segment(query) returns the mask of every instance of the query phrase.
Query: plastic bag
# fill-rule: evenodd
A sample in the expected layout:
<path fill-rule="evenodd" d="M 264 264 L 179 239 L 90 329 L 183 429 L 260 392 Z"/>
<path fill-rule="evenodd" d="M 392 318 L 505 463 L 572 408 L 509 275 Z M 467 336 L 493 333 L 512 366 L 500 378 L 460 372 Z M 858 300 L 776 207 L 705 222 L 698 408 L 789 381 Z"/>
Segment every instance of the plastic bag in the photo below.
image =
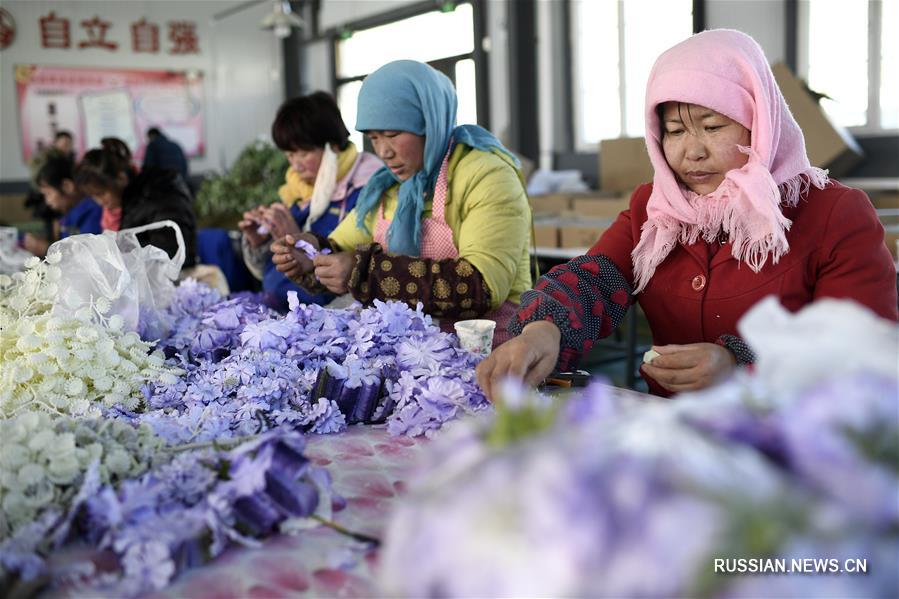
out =
<path fill-rule="evenodd" d="M 136 331 L 145 339 L 158 339 L 165 335 L 170 327 L 164 311 L 174 294 L 175 284 L 185 258 L 185 245 L 180 228 L 174 221 L 167 220 L 117 232 L 106 231 L 101 235 L 74 235 L 53 244 L 47 253 L 60 253 L 60 295 L 53 307 L 53 315 L 70 316 L 85 307 L 108 304 L 105 316 L 119 315 L 123 320 L 125 330 Z M 137 238 L 138 233 L 169 226 L 174 229 L 179 249 L 173 259 L 164 250 L 151 245 L 141 246 Z"/>
<path fill-rule="evenodd" d="M 12 227 L 0 227 L 0 274 L 12 274 L 24 270 L 24 262 L 33 255 L 25 250 L 18 247 L 18 232 L 16 228 Z"/>

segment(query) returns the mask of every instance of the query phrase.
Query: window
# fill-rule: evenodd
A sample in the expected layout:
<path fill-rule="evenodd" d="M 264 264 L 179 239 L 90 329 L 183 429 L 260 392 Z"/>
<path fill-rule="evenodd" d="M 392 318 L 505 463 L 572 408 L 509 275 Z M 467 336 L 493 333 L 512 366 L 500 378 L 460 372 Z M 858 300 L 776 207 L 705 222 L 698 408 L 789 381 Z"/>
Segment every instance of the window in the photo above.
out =
<path fill-rule="evenodd" d="M 810 88 L 827 96 L 821 100 L 822 106 L 836 123 L 859 131 L 874 132 L 899 129 L 899 3 L 893 1 L 867 0 L 817 0 L 810 2 L 806 0 L 800 3 L 800 35 L 799 72 L 807 81 Z"/>
<path fill-rule="evenodd" d="M 582 151 L 595 149 L 600 140 L 625 136 L 641 136 L 645 133 L 643 115 L 645 88 L 652 65 L 660 53 L 691 35 L 693 26 L 692 0 L 669 0 L 662 2 L 651 0 L 606 1 L 586 0 L 572 0 L 571 27 L 573 35 L 574 125 L 576 148 Z"/>
<path fill-rule="evenodd" d="M 477 108 L 476 69 L 474 57 L 474 18 L 472 4 L 459 4 L 452 12 L 433 11 L 380 26 L 353 32 L 351 37 L 335 42 L 337 84 L 336 97 L 344 119 L 351 132 L 351 140 L 362 148 L 362 134 L 354 130 L 358 96 L 364 77 L 386 63 L 400 59 L 410 59 L 428 63 L 448 76 L 455 84 L 459 100 L 457 124 L 477 123 Z"/>

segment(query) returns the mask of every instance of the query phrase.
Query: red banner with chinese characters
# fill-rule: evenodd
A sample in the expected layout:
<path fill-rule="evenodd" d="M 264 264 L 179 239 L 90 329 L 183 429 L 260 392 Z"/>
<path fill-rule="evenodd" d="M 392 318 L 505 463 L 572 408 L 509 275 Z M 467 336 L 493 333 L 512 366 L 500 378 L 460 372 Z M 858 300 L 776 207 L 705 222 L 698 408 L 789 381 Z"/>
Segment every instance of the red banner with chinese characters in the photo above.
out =
<path fill-rule="evenodd" d="M 139 163 L 142 159 L 146 142 L 145 133 L 148 128 L 156 126 L 168 137 L 178 142 L 188 156 L 199 156 L 205 153 L 205 124 L 202 73 L 155 70 L 131 70 L 17 65 L 15 69 L 23 159 L 27 163 L 35 153 L 50 145 L 57 131 L 67 130 L 73 133 L 76 151 L 79 156 L 89 149 L 97 147 L 103 137 L 118 137 L 127 143 Z"/>

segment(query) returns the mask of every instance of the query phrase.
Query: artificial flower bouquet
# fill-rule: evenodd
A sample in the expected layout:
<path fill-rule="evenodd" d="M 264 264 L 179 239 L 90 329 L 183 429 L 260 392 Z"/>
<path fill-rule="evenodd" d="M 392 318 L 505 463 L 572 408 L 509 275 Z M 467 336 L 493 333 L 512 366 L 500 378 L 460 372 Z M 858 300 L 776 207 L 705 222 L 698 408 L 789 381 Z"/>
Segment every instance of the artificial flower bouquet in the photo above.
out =
<path fill-rule="evenodd" d="M 847 302 L 821 301 L 793 316 L 772 300 L 759 305 L 741 322 L 741 333 L 759 355 L 754 375 L 744 372 L 721 386 L 668 401 L 631 401 L 597 385 L 564 401 L 551 401 L 510 386 L 492 424 L 458 422 L 432 445 L 432 452 L 390 522 L 379 562 L 383 592 L 399 596 L 746 596 L 895 596 L 899 583 L 895 560 L 899 552 L 899 386 L 895 366 L 899 328 Z"/>
<path fill-rule="evenodd" d="M 147 449 L 162 445 L 161 440 L 143 436 L 143 441 L 115 447 L 105 453 L 93 445 L 74 447 L 75 463 L 58 466 L 62 459 L 51 459 L 45 477 L 59 491 L 72 496 L 64 510 L 62 496 L 46 502 L 33 520 L 17 521 L 13 535 L 0 537 L 0 590 L 21 592 L 30 586 L 34 592 L 42 586 L 79 594 L 102 594 L 106 596 L 135 596 L 163 588 L 181 571 L 204 563 L 222 553 L 232 543 L 258 548 L 261 540 L 281 530 L 296 531 L 330 521 L 332 497 L 328 471 L 312 465 L 304 455 L 303 435 L 280 429 L 227 450 L 213 448 L 168 448 L 154 458 Z M 42 463 L 35 459 L 18 470 L 17 481 L 25 493 L 43 493 L 41 479 L 23 480 L 26 469 L 29 473 Z M 52 560 L 53 551 L 72 546 L 81 550 L 64 560 Z M 76 430 L 85 424 L 72 424 Z M 64 468 L 64 478 L 57 473 Z"/>
<path fill-rule="evenodd" d="M 0 375 L 0 417 L 9 418 L 24 411 L 38 409 L 54 414 L 96 418 L 107 408 L 119 405 L 133 411 L 140 411 L 146 406 L 141 389 L 148 382 L 166 381 L 174 382 L 182 371 L 165 363 L 162 353 L 153 351 L 152 343 L 141 340 L 137 333 L 123 330 L 123 320 L 119 314 L 109 314 L 112 302 L 106 297 L 97 297 L 71 314 L 57 314 L 54 308 L 62 291 L 57 284 L 60 279 L 59 254 L 51 252 L 44 261 L 34 258 L 26 264 L 27 269 L 10 277 L 0 275 L 0 361 L 4 366 Z"/>
<path fill-rule="evenodd" d="M 460 348 L 455 337 L 440 331 L 424 313 L 397 302 L 376 302 L 366 309 L 357 304 L 341 311 L 298 303 L 295 294 L 290 295 L 290 312 L 282 316 L 263 306 L 250 294 L 223 300 L 202 285 L 181 284 L 167 312 L 177 323 L 172 334 L 158 344 L 185 376 L 149 384 L 144 388 L 148 411 L 130 414 L 120 410 L 119 417 L 146 423 L 173 444 L 257 434 L 282 425 L 313 433 L 342 432 L 348 424 L 385 422 L 391 434 L 417 435 L 430 433 L 457 416 L 486 409 L 489 405 L 476 383 L 473 370 L 479 358 Z"/>

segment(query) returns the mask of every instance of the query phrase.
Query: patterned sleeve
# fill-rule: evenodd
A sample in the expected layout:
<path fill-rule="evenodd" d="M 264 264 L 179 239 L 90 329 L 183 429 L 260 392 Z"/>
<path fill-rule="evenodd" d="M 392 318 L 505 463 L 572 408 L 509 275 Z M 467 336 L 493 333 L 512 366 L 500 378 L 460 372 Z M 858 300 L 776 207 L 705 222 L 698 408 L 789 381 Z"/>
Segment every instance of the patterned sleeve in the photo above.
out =
<path fill-rule="evenodd" d="M 753 351 L 745 341 L 738 336 L 725 334 L 716 339 L 716 343 L 731 352 L 734 356 L 738 366 L 745 366 L 755 364 L 756 357 Z"/>
<path fill-rule="evenodd" d="M 604 255 L 584 255 L 576 258 L 565 264 L 555 267 L 539 279 L 533 290 L 523 293 L 520 310 L 510 324 L 510 332 L 517 336 L 528 323 L 545 320 L 553 322 L 561 331 L 561 350 L 557 369 L 565 371 L 571 370 L 596 341 L 609 335 L 619 326 L 633 300 L 631 287 L 614 263 Z"/>
<path fill-rule="evenodd" d="M 316 277 L 313 271 L 309 271 L 301 276 L 299 280 L 293 280 L 299 287 L 306 291 L 311 295 L 315 295 L 328 292 L 328 290 Z M 311 244 L 317 249 L 325 249 L 334 250 L 333 244 L 327 238 L 312 231 L 299 233 L 296 237 L 297 240 L 303 240 Z"/>
<path fill-rule="evenodd" d="M 378 243 L 358 247 L 354 254 L 355 264 L 348 283 L 349 289 L 353 296 L 362 303 L 368 303 L 375 299 L 404 301 L 413 307 L 420 301 L 425 311 L 435 317 L 472 318 L 488 312 L 491 304 L 491 294 L 480 272 L 463 258 L 437 260 L 386 253 Z"/>
<path fill-rule="evenodd" d="M 254 248 L 250 246 L 245 235 L 242 235 L 241 242 L 242 256 L 246 267 L 256 279 L 261 281 L 263 279 L 265 263 L 271 259 L 271 254 L 268 242 Z"/>

